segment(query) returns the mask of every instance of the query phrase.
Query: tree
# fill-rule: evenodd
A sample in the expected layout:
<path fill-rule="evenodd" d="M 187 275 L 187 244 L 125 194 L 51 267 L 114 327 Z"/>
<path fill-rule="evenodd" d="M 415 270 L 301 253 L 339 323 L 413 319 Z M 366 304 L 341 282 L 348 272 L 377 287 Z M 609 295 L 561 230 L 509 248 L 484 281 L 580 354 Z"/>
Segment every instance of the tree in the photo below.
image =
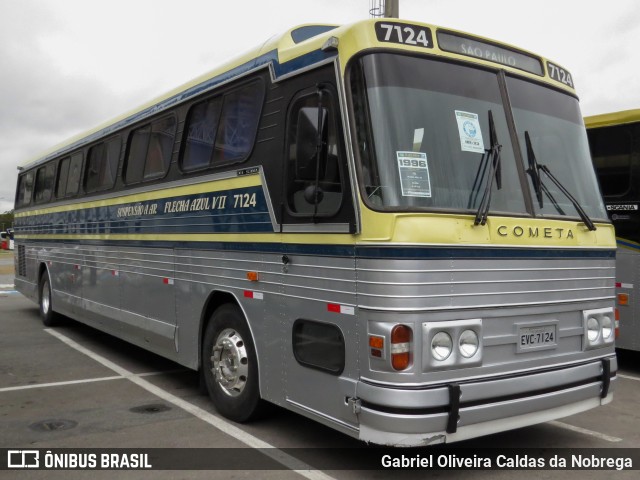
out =
<path fill-rule="evenodd" d="M 9 228 L 13 227 L 14 215 L 14 210 L 10 210 L 0 214 L 0 231 L 4 231 Z"/>

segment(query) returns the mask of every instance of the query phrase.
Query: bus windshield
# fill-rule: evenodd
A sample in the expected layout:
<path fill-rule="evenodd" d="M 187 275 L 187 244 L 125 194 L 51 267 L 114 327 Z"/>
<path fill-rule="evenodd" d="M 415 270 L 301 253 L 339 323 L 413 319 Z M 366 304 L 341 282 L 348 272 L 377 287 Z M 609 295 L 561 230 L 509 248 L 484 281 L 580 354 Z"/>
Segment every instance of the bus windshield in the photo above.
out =
<path fill-rule="evenodd" d="M 546 166 L 554 177 L 569 191 L 589 217 L 603 219 L 607 217 L 600 193 L 595 173 L 592 167 L 588 141 L 577 99 L 569 95 L 517 78 L 507 78 L 507 85 L 522 154 L 530 170 L 534 155 L 538 164 Z M 540 172 L 538 176 L 540 185 L 535 185 L 535 175 L 528 174 L 530 188 L 534 198 L 534 208 L 537 215 L 546 216 L 564 215 L 573 217 L 577 216 L 576 208 L 567 196 L 561 192 L 546 173 Z M 528 152 L 526 136 L 530 136 Z"/>
<path fill-rule="evenodd" d="M 524 136 L 527 130 L 539 163 L 548 167 L 555 177 L 583 204 L 588 215 L 606 219 L 590 160 L 589 152 L 576 100 L 568 95 L 514 78 L 503 81 L 499 73 L 452 63 L 404 55 L 381 53 L 363 56 L 352 69 L 351 80 L 364 193 L 368 204 L 377 209 L 406 210 L 448 210 L 475 213 L 481 208 L 483 196 L 490 195 L 489 212 L 510 215 L 529 215 L 515 157 L 501 88 L 514 87 L 514 115 L 523 159 L 527 160 Z M 541 172 L 545 195 L 551 195 L 553 200 L 544 196 L 542 209 L 536 202 L 536 214 L 577 217 L 578 213 L 569 199 Z M 559 138 L 555 141 L 547 140 L 547 136 Z"/>

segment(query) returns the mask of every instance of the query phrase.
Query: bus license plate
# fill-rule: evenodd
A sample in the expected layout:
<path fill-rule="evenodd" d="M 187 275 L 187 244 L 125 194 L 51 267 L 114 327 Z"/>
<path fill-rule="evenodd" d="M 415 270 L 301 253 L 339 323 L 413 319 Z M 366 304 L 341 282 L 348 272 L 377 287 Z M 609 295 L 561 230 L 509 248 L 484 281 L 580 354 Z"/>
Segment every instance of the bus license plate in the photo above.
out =
<path fill-rule="evenodd" d="M 557 329 L 555 324 L 547 324 L 549 325 L 530 326 L 526 327 L 521 325 L 518 329 L 518 339 L 517 352 L 519 353 L 524 351 L 548 349 L 555 348 L 557 345 Z"/>

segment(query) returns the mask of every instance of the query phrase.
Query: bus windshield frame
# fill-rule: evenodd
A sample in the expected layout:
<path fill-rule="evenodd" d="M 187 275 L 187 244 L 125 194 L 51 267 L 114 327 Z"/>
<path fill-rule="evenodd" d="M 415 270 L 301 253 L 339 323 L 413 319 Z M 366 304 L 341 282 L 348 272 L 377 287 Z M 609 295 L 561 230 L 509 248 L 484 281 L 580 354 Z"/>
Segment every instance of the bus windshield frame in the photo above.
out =
<path fill-rule="evenodd" d="M 478 215 L 486 205 L 483 197 L 489 196 L 488 213 L 492 215 L 580 220 L 580 215 L 569 197 L 541 171 L 538 176 L 543 188 L 540 198 L 536 198 L 536 190 L 527 160 L 526 132 L 540 164 L 545 166 L 577 200 L 590 218 L 609 223 L 590 158 L 588 144 L 577 99 L 570 94 L 510 73 L 470 63 L 396 52 L 379 51 L 363 54 L 351 62 L 347 78 L 350 84 L 361 191 L 365 204 L 375 211 L 410 212 L 420 211 Z M 498 165 L 494 165 L 496 148 L 500 150 Z"/>

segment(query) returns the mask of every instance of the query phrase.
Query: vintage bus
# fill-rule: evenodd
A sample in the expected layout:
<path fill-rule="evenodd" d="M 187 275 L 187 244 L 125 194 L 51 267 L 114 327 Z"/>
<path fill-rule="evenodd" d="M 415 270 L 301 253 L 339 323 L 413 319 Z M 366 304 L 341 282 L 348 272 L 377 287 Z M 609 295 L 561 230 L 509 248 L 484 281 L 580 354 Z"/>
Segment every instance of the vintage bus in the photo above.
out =
<path fill-rule="evenodd" d="M 380 445 L 422 445 L 455 441 L 542 422 L 584 411 L 611 401 L 617 373 L 613 330 L 615 235 L 600 196 L 571 74 L 559 65 L 517 48 L 432 25 L 389 19 L 371 19 L 344 26 L 306 25 L 294 28 L 252 52 L 136 110 L 67 143 L 20 167 L 16 201 L 16 288 L 39 304 L 45 326 L 52 326 L 60 313 L 198 370 L 219 414 L 238 422 L 254 418 L 269 401 L 363 440 Z"/>
<path fill-rule="evenodd" d="M 629 350 L 640 351 L 640 304 L 635 291 L 640 285 L 640 188 L 635 181 L 640 173 L 640 110 L 630 110 L 586 117 L 585 122 L 594 164 L 608 213 L 616 230 L 618 250 L 616 260 L 616 347 Z"/>

